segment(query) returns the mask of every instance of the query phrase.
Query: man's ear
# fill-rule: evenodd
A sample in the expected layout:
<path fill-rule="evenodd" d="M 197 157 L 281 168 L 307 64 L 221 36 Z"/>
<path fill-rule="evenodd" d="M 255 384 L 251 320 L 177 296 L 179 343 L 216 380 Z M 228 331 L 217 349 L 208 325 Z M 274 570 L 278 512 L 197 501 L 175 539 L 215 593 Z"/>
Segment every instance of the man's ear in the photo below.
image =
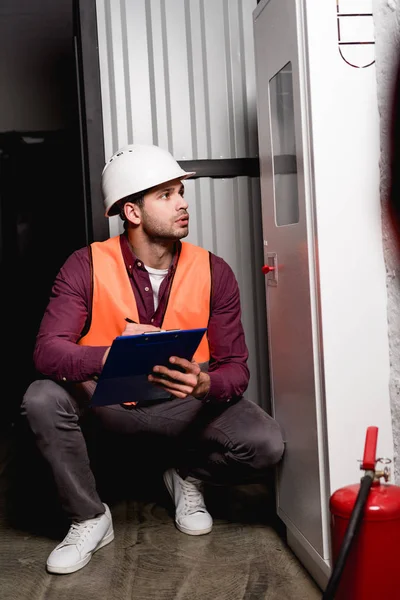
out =
<path fill-rule="evenodd" d="M 135 225 L 139 225 L 141 222 L 141 211 L 137 204 L 136 203 L 126 202 L 124 206 L 124 212 L 126 219 Z"/>

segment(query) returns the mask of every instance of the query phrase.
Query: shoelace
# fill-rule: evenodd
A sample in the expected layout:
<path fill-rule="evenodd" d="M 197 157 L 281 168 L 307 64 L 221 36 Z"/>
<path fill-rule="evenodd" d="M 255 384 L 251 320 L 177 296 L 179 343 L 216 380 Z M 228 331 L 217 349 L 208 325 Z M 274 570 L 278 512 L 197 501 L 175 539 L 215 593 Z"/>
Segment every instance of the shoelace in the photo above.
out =
<path fill-rule="evenodd" d="M 90 532 L 97 523 L 99 519 L 92 519 L 82 522 L 73 522 L 67 535 L 63 541 L 63 545 L 81 545 L 86 539 Z"/>
<path fill-rule="evenodd" d="M 204 502 L 201 490 L 202 485 L 200 481 L 193 482 L 186 480 L 182 480 L 181 485 L 183 495 L 185 503 L 185 508 L 184 512 L 187 516 L 196 512 L 206 512 L 206 508 Z"/>

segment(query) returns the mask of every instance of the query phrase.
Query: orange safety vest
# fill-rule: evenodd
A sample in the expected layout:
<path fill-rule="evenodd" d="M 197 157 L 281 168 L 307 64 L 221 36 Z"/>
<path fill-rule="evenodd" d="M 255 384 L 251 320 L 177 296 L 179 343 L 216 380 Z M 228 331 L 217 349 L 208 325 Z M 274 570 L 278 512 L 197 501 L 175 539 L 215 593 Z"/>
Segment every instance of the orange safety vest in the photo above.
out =
<path fill-rule="evenodd" d="M 125 317 L 128 317 L 139 323 L 139 317 L 135 298 L 126 268 L 120 245 L 120 236 L 118 235 L 101 242 L 91 243 L 92 283 L 92 303 L 91 320 L 88 332 L 78 341 L 79 344 L 94 346 L 110 346 L 114 338 L 121 335 L 126 325 Z M 170 290 L 169 297 L 161 328 L 166 329 L 186 329 L 207 327 L 210 315 L 211 293 L 211 273 L 209 252 L 202 248 L 183 241 L 181 251 Z M 209 361 L 210 356 L 207 336 L 205 334 L 193 358 L 196 362 L 203 363 Z"/>

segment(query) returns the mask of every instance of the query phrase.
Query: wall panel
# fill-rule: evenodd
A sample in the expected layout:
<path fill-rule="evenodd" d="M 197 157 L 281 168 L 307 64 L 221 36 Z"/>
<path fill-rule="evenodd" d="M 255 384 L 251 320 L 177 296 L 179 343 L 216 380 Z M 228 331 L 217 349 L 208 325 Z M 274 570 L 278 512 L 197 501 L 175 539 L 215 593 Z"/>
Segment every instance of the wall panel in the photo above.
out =
<path fill-rule="evenodd" d="M 257 141 L 252 13 L 257 0 L 96 0 L 102 101 L 104 125 L 105 154 L 107 158 L 120 147 L 128 143 L 157 144 L 169 150 L 177 160 L 228 159 L 257 157 Z M 259 404 L 268 407 L 268 362 L 267 355 L 264 277 L 261 272 L 263 252 L 259 182 L 258 178 L 241 177 L 214 179 L 206 177 L 185 182 L 191 217 L 189 240 L 223 257 L 233 269 L 240 286 L 243 320 L 250 356 L 251 380 L 248 395 Z M 122 231 L 120 218 L 114 216 L 110 221 L 110 236 Z"/>

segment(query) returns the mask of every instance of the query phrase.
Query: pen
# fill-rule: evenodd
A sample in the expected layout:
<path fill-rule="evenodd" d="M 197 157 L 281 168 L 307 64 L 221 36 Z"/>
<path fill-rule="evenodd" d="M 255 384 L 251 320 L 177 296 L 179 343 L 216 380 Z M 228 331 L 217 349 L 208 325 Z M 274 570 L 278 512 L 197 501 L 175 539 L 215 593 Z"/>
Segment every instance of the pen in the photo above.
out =
<path fill-rule="evenodd" d="M 128 317 L 126 317 L 125 320 L 126 321 L 129 323 L 138 324 L 137 322 L 133 320 Z M 164 330 L 167 331 L 180 331 L 180 329 L 178 328 L 176 329 Z M 153 333 L 159 333 L 157 332 L 159 331 L 155 332 Z"/>

